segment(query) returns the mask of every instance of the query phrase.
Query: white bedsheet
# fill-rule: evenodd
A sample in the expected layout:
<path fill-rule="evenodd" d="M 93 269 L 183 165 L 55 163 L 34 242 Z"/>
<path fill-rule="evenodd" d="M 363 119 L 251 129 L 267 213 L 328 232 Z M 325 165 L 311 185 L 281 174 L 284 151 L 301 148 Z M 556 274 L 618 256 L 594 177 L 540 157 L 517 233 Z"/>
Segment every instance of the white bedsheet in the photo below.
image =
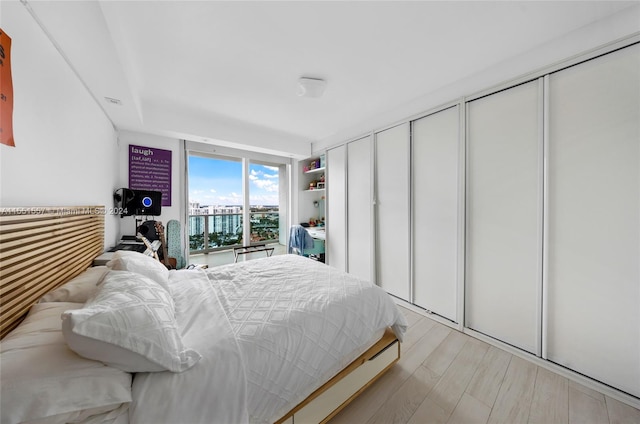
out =
<path fill-rule="evenodd" d="M 389 296 L 380 288 L 330 267 L 296 255 L 285 255 L 209 269 L 206 273 L 195 271 L 172 272 L 170 283 L 185 345 L 195 349 L 203 356 L 202 360 L 190 370 L 177 374 L 167 372 L 136 375 L 133 385 L 133 402 L 130 408 L 131 423 L 194 423 L 198 422 L 217 423 L 274 422 L 368 348 L 373 337 L 390 325 L 400 339 L 406 329 L 406 320 Z"/>
<path fill-rule="evenodd" d="M 244 423 L 248 422 L 244 368 L 239 350 L 229 322 L 204 272 L 200 271 L 177 271 L 170 273 L 170 284 L 176 308 L 176 316 L 184 344 L 202 353 L 202 358 L 195 366 L 181 373 L 164 372 L 140 373 L 135 375 L 132 387 L 133 400 L 130 406 L 129 420 L 131 424 L 182 423 Z"/>

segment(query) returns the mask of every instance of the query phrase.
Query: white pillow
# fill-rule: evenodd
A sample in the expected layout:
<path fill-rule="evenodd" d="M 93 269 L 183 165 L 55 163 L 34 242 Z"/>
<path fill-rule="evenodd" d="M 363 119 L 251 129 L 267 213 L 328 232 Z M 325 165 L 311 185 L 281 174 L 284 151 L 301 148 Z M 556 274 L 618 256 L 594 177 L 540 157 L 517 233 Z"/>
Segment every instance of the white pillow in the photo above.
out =
<path fill-rule="evenodd" d="M 5 337 L 0 345 L 0 423 L 9 424 L 35 421 L 39 423 L 58 422 L 72 423 L 85 418 L 120 408 L 127 408 L 132 399 L 131 394 L 131 375 L 127 373 L 95 361 L 83 358 L 71 351 L 66 344 L 61 331 L 61 315 L 65 310 L 81 308 L 82 304 L 76 303 L 57 302 L 35 304 L 25 319 L 18 327 Z"/>
<path fill-rule="evenodd" d="M 113 270 L 131 271 L 145 276 L 151 279 L 161 285 L 166 289 L 168 289 L 169 270 L 160 262 L 152 257 L 139 252 L 129 251 L 115 251 L 112 259 L 106 265 Z"/>
<path fill-rule="evenodd" d="M 148 372 L 169 370 L 175 372 L 181 372 L 195 365 L 202 358 L 196 351 L 185 347 L 179 334 L 175 316 L 175 308 L 172 297 L 164 288 L 147 277 L 127 271 L 111 271 L 106 277 L 96 296 L 88 301 L 82 309 L 72 310 L 63 314 L 63 333 L 70 348 L 82 356 L 100 361 L 125 371 L 134 372 Z"/>
<path fill-rule="evenodd" d="M 96 266 L 87 269 L 77 276 L 57 288 L 46 294 L 40 300 L 40 302 L 69 302 L 84 303 L 98 291 L 98 286 L 109 271 L 110 269 L 105 266 Z"/>

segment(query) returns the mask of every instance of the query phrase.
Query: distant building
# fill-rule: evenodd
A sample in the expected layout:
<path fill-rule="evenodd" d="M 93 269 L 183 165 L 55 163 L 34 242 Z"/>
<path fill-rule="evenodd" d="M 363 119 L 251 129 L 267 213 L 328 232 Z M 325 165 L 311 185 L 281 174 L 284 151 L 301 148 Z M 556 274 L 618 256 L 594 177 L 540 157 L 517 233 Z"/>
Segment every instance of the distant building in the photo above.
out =
<path fill-rule="evenodd" d="M 220 237 L 231 237 L 239 235 L 242 231 L 243 214 L 243 210 L 242 206 L 236 205 L 202 205 L 198 202 L 189 202 L 189 222 L 188 227 L 190 236 L 203 235 L 206 230 L 209 235 L 217 233 Z M 278 221 L 278 215 L 279 209 L 278 205 L 252 205 L 250 209 L 251 214 L 252 240 L 254 236 L 260 236 L 255 240 L 272 239 L 274 229 L 277 237 Z M 271 221 L 265 223 L 265 219 Z"/>
<path fill-rule="evenodd" d="M 192 215 L 189 219 L 189 235 L 193 235 L 202 234 L 205 230 L 205 224 L 204 220 L 207 219 L 208 229 L 209 233 L 235 234 L 242 228 L 242 206 L 228 206 L 212 205 L 202 206 L 197 202 L 189 202 L 189 215 Z M 207 217 L 198 218 L 197 215 L 207 215 Z"/>

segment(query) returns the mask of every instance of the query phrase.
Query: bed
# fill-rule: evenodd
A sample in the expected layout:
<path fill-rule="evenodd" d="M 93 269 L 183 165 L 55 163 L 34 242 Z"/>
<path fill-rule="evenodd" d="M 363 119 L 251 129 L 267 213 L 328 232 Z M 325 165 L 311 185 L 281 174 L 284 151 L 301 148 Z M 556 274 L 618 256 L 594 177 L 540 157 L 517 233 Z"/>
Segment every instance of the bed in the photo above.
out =
<path fill-rule="evenodd" d="M 99 206 L 74 208 L 0 209 L 0 273 L 2 341 L 1 422 L 172 423 L 274 423 L 325 422 L 398 361 L 406 321 L 389 296 L 376 286 L 309 259 L 295 255 L 276 256 L 208 269 L 169 271 L 157 261 L 136 252 L 122 252 L 106 267 L 90 267 L 91 260 L 101 253 L 105 210 Z M 46 255 L 46 262 L 48 271 L 41 270 Z"/>

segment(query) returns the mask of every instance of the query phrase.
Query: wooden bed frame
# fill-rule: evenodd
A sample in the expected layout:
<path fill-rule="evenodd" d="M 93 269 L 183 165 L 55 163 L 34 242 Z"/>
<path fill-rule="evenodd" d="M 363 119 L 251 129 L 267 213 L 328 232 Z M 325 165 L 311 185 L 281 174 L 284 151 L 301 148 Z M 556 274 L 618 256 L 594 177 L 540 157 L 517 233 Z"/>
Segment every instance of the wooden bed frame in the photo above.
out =
<path fill-rule="evenodd" d="M 400 344 L 392 330 L 388 328 L 380 340 L 330 380 L 319 388 L 303 401 L 277 421 L 276 424 L 293 424 L 297 422 L 310 423 L 326 423 L 338 413 L 393 366 L 400 358 Z"/>
<path fill-rule="evenodd" d="M 104 218 L 105 208 L 101 206 L 83 206 L 79 207 L 28 207 L 0 208 L 0 339 L 19 324 L 30 308 L 41 296 L 79 274 L 90 266 L 94 258 L 103 252 L 104 236 Z"/>
<path fill-rule="evenodd" d="M 2 338 L 20 323 L 32 305 L 48 292 L 76 276 L 92 265 L 94 259 L 103 252 L 105 206 L 78 206 L 74 207 L 34 207 L 0 208 L 0 338 Z M 280 419 L 276 424 L 291 424 L 295 422 L 325 422 L 329 420 L 390 368 L 400 357 L 400 344 L 392 331 L 387 329 L 381 339 L 344 369 Z"/>

